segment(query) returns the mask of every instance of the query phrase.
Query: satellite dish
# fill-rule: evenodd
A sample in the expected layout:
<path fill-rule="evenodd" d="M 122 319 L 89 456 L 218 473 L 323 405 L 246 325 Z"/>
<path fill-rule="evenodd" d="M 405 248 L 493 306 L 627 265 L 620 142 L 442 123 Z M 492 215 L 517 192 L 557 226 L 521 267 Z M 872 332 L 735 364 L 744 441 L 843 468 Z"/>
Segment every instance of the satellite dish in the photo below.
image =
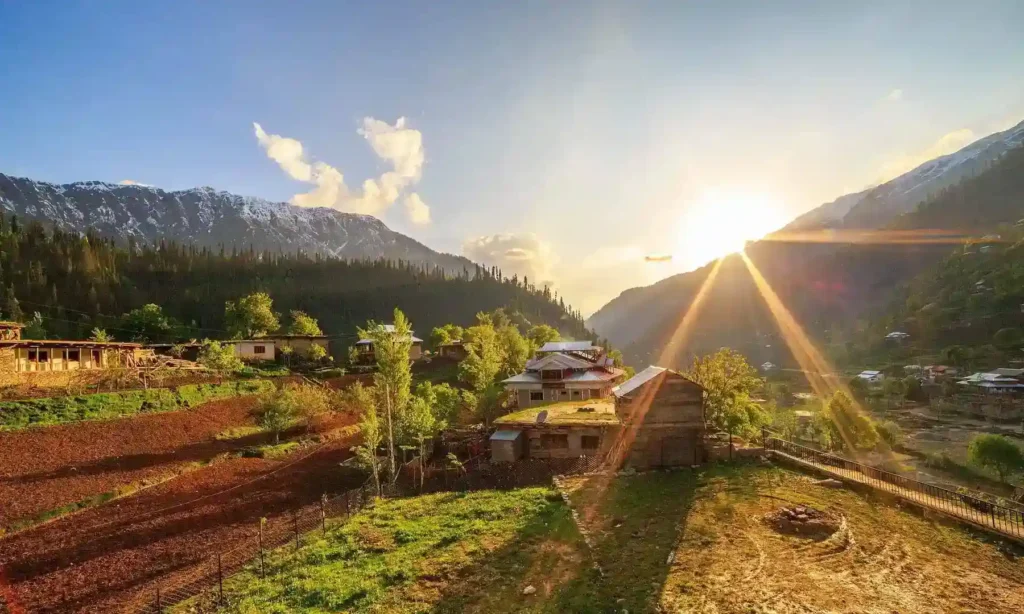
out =
<path fill-rule="evenodd" d="M 536 423 L 541 424 L 545 423 L 547 418 L 548 413 L 547 410 L 543 410 L 538 413 L 536 419 Z"/>

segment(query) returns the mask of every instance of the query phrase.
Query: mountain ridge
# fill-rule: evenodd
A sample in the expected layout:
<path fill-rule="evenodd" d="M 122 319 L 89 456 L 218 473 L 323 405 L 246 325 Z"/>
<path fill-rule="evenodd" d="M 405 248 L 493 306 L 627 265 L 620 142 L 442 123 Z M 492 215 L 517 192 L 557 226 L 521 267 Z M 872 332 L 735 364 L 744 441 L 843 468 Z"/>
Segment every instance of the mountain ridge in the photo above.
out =
<path fill-rule="evenodd" d="M 154 242 L 166 239 L 209 247 L 252 247 L 257 250 L 317 253 L 344 259 L 393 259 L 440 267 L 451 272 L 475 269 L 475 265 L 464 257 L 438 252 L 407 236 L 392 230 L 374 216 L 342 212 L 328 208 L 302 208 L 287 203 L 234 194 L 206 186 L 173 191 L 137 184 L 115 184 L 99 181 L 86 181 L 58 184 L 0 173 L 0 208 L 9 213 L 44 222 L 62 230 L 84 231 L 88 227 L 103 235 Z"/>
<path fill-rule="evenodd" d="M 980 139 L 955 153 L 929 161 L 879 187 L 842 197 L 802 216 L 768 239 L 748 244 L 746 252 L 798 318 L 819 334 L 886 305 L 880 296 L 915 276 L 951 250 L 950 245 L 882 245 L 814 244 L 786 241 L 786 231 L 801 230 L 863 228 L 896 228 L 905 229 L 933 228 L 944 222 L 950 228 L 960 228 L 961 216 L 951 215 L 949 209 L 960 206 L 987 212 L 970 230 L 985 232 L 994 222 L 1013 223 L 1024 214 L 1015 215 L 1013 203 L 998 199 L 1002 192 L 1016 193 L 1015 183 L 989 181 L 1014 174 L 1024 141 L 1024 122 L 1008 130 Z M 655 358 L 670 332 L 675 317 L 685 311 L 711 267 L 712 262 L 694 271 L 674 275 L 649 286 L 628 289 L 589 317 L 585 325 L 623 350 L 628 360 L 644 362 Z M 784 358 L 764 348 L 779 344 L 774 325 L 761 308 L 752 304 L 736 311 L 732 326 L 719 325 L 693 333 L 704 338 L 689 345 L 705 350 L 759 338 L 769 343 L 751 343 L 752 358 L 780 363 Z M 717 283 L 731 287 L 709 301 L 718 304 L 704 311 L 722 319 L 730 308 L 728 300 L 761 302 L 744 267 L 733 264 L 720 272 Z M 918 210 L 934 202 L 943 202 L 943 214 L 916 215 Z M 888 209 L 878 207 L 886 193 L 899 196 Z M 928 196 L 907 206 L 906 196 L 924 193 Z"/>

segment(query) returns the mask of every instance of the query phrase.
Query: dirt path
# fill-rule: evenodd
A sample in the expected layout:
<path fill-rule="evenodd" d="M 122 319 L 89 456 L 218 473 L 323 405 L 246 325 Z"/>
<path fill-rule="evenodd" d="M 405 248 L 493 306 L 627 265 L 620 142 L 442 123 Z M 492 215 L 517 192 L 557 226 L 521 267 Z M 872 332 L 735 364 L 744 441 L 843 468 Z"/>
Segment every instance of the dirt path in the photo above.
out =
<path fill-rule="evenodd" d="M 256 435 L 245 440 L 217 441 L 214 436 L 230 427 L 253 424 L 248 414 L 256 401 L 255 397 L 238 397 L 206 403 L 188 410 L 102 421 L 36 428 L 0 433 L 0 527 L 7 527 L 19 520 L 128 485 L 168 477 L 191 463 L 203 463 L 226 451 L 254 442 L 263 435 Z"/>
<path fill-rule="evenodd" d="M 928 508 L 1024 543 L 1024 514 L 1018 514 L 1012 518 L 976 509 L 957 499 L 947 498 L 915 491 L 908 488 L 900 488 L 889 482 L 868 476 L 855 470 L 834 466 L 797 457 L 774 449 L 771 454 L 780 456 L 791 462 L 806 466 L 839 478 L 864 484 Z M 936 487 L 936 495 L 944 491 Z"/>
<path fill-rule="evenodd" d="M 123 612 L 126 603 L 154 591 L 169 575 L 254 538 L 260 517 L 274 518 L 299 506 L 315 504 L 324 492 L 339 492 L 356 485 L 337 465 L 350 456 L 351 441 L 334 441 L 279 461 L 236 457 L 203 468 L 137 494 L 13 536 L 0 541 L 0 568 L 20 606 L 31 612 Z"/>

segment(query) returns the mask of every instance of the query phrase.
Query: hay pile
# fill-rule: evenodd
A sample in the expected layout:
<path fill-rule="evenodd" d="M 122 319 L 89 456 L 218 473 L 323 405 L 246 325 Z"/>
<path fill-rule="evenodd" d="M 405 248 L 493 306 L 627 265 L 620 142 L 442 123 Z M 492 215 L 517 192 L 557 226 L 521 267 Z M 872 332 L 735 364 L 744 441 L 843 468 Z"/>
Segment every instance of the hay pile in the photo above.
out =
<path fill-rule="evenodd" d="M 823 540 L 829 537 L 839 529 L 842 519 L 829 513 L 806 506 L 796 506 L 792 507 L 783 507 L 765 517 L 766 522 L 776 531 L 784 534 L 801 536 L 817 540 Z"/>

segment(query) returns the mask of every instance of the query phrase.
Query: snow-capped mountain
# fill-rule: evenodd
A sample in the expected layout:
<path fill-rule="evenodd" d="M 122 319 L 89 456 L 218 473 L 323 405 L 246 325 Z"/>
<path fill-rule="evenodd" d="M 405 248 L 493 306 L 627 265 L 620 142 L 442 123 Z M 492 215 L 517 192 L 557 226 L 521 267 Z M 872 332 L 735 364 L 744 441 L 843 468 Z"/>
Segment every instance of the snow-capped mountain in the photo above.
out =
<path fill-rule="evenodd" d="M 277 250 L 314 252 L 346 259 L 367 259 L 386 258 L 438 265 L 453 271 L 461 271 L 465 266 L 472 270 L 474 265 L 465 258 L 437 252 L 406 236 L 391 230 L 381 221 L 371 216 L 339 212 L 328 208 L 300 208 L 286 203 L 236 195 L 206 187 L 174 191 L 139 185 L 124 185 L 90 181 L 58 185 L 0 174 L 0 208 L 20 217 L 35 219 L 65 230 L 83 231 L 92 228 L 102 234 L 120 239 L 133 238 L 140 241 L 172 240 L 214 247 L 220 246 Z"/>
<path fill-rule="evenodd" d="M 953 153 L 933 159 L 885 183 L 858 193 L 846 195 L 802 215 L 788 225 L 784 230 L 803 230 L 817 228 L 877 228 L 914 209 L 922 202 L 943 189 L 983 170 L 1009 150 L 1024 145 L 1024 121 L 1008 130 L 987 136 Z"/>

